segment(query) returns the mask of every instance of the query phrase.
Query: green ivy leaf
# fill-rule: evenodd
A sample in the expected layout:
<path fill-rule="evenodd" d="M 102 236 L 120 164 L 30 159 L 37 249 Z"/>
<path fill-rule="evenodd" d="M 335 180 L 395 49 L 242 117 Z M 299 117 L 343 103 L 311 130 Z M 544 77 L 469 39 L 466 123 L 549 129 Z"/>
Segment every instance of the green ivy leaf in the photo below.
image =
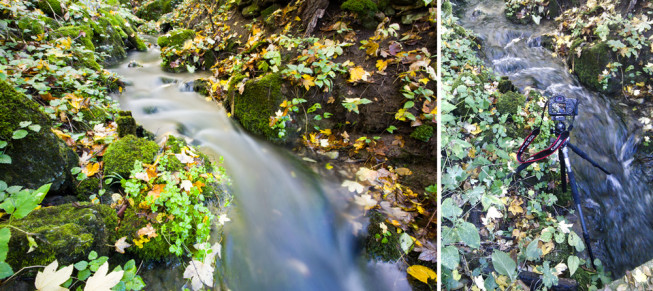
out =
<path fill-rule="evenodd" d="M 568 240 L 568 244 L 575 247 L 578 252 L 580 252 L 584 251 L 585 247 L 583 242 L 581 238 L 574 232 L 573 231 L 569 233 Z"/>
<path fill-rule="evenodd" d="M 400 246 L 403 251 L 407 254 L 411 251 L 413 244 L 414 243 L 412 238 L 407 233 L 403 232 L 399 238 Z"/>
<path fill-rule="evenodd" d="M 13 132 L 12 139 L 21 139 L 27 136 L 28 132 L 25 130 L 21 129 Z"/>
<path fill-rule="evenodd" d="M 539 239 L 535 239 L 527 246 L 526 251 L 527 260 L 535 261 L 539 260 L 540 256 L 542 255 L 542 251 L 538 248 L 538 245 Z"/>
<path fill-rule="evenodd" d="M 459 262 L 460 261 L 458 248 L 454 246 L 447 246 L 442 249 L 441 259 L 442 261 L 442 266 L 452 270 L 456 268 L 458 266 Z"/>
<path fill-rule="evenodd" d="M 19 126 L 22 128 L 24 128 L 32 124 L 32 122 L 30 121 L 23 121 L 19 123 Z"/>
<path fill-rule="evenodd" d="M 0 279 L 4 279 L 10 276 L 14 273 L 10 265 L 3 261 L 1 262 L 0 263 Z"/>
<path fill-rule="evenodd" d="M 575 273 L 578 268 L 580 264 L 580 259 L 576 256 L 569 256 L 568 259 L 567 265 L 569 269 L 570 275 L 571 277 Z"/>
<path fill-rule="evenodd" d="M 516 265 L 515 261 L 506 253 L 501 251 L 495 251 L 492 255 L 492 263 L 495 270 L 500 274 L 508 276 L 513 282 L 517 278 Z"/>
<path fill-rule="evenodd" d="M 8 251 L 8 244 L 11 237 L 11 233 L 9 228 L 7 227 L 3 227 L 5 228 L 0 229 L 0 261 L 5 262 Z"/>
<path fill-rule="evenodd" d="M 458 228 L 458 233 L 462 241 L 470 247 L 475 248 L 480 248 L 480 236 L 478 230 L 474 224 L 467 222 L 463 222 Z"/>
<path fill-rule="evenodd" d="M 449 219 L 453 221 L 456 218 L 462 214 L 462 209 L 456 205 L 454 203 L 453 199 L 449 198 L 446 198 L 442 203 L 441 208 L 442 206 L 442 216 Z"/>
<path fill-rule="evenodd" d="M 75 269 L 79 270 L 77 271 L 82 271 L 86 269 L 88 266 L 88 262 L 86 261 L 80 261 L 75 264 L 74 265 Z"/>
<path fill-rule="evenodd" d="M 5 154 L 0 154 L 0 164 L 11 164 L 12 162 L 12 160 L 10 156 Z"/>
<path fill-rule="evenodd" d="M 29 129 L 35 132 L 39 132 L 41 130 L 41 126 L 37 124 L 33 124 L 33 125 L 28 126 Z"/>
<path fill-rule="evenodd" d="M 98 256 L 97 252 L 93 251 L 91 251 L 88 256 L 88 259 L 91 260 L 95 260 Z"/>

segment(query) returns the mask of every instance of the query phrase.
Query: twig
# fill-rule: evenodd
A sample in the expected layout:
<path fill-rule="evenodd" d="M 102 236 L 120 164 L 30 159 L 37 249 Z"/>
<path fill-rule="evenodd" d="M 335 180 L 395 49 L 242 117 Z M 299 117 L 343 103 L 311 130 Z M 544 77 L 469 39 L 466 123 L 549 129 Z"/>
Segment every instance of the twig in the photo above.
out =
<path fill-rule="evenodd" d="M 21 268 L 20 270 L 16 272 L 11 276 L 2 282 L 0 285 L 3 285 L 10 281 L 10 280 L 16 276 L 21 272 L 26 269 L 37 268 L 44 268 L 47 266 L 38 265 L 36 266 L 30 266 Z"/>

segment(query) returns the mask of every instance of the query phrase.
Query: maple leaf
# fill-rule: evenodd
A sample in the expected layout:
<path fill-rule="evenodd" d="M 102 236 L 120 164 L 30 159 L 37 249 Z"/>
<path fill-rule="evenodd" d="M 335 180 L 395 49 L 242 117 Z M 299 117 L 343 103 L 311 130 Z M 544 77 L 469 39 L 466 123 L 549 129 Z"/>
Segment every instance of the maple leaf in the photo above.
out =
<path fill-rule="evenodd" d="M 184 272 L 183 277 L 185 279 L 191 279 L 191 286 L 194 291 L 201 290 L 204 285 L 213 286 L 213 276 L 214 268 L 210 264 L 206 264 L 200 261 L 193 259 L 188 265 Z"/>
<path fill-rule="evenodd" d="M 570 231 L 570 227 L 571 227 L 574 225 L 570 223 L 569 224 L 562 220 L 559 224 L 558 226 L 562 233 L 569 233 Z"/>
<path fill-rule="evenodd" d="M 88 279 L 85 286 L 84 291 L 110 291 L 112 287 L 118 284 L 122 278 L 124 271 L 116 271 L 112 272 L 107 275 L 109 265 L 106 261 L 95 273 L 95 274 Z"/>
<path fill-rule="evenodd" d="M 191 163 L 194 161 L 193 158 L 187 155 L 183 152 L 179 154 L 175 154 L 175 157 L 182 163 L 186 164 Z"/>
<path fill-rule="evenodd" d="M 341 186 L 343 187 L 347 187 L 350 192 L 354 192 L 361 193 L 364 191 L 364 186 L 354 181 L 349 180 L 345 180 L 342 184 Z"/>
<path fill-rule="evenodd" d="M 124 254 L 124 249 L 129 247 L 132 245 L 126 242 L 126 236 L 121 238 L 117 241 L 116 241 L 114 245 L 117 252 Z"/>
<path fill-rule="evenodd" d="M 229 219 L 226 214 L 223 215 L 219 215 L 218 217 L 218 221 L 220 225 L 224 225 L 225 222 L 227 222 L 231 221 L 230 217 Z"/>
<path fill-rule="evenodd" d="M 379 43 L 369 40 L 370 41 L 365 40 L 360 42 L 364 44 L 360 47 L 360 49 L 364 49 L 366 50 L 366 54 L 370 56 L 378 56 L 379 47 Z"/>
<path fill-rule="evenodd" d="M 149 238 L 154 238 L 158 236 L 156 233 L 156 229 L 153 228 L 150 222 L 148 225 L 142 228 L 137 231 L 137 235 L 142 237 L 146 236 Z"/>
<path fill-rule="evenodd" d="M 488 211 L 485 217 L 481 219 L 483 224 L 483 225 L 487 226 L 490 222 L 491 224 L 492 219 L 498 219 L 503 217 L 503 215 L 493 206 L 491 206 L 488 210 Z"/>
<path fill-rule="evenodd" d="M 311 88 L 309 87 L 315 86 L 314 77 L 307 74 L 303 74 L 302 77 L 302 84 L 305 88 L 307 91 Z"/>
<path fill-rule="evenodd" d="M 364 195 L 354 197 L 354 203 L 355 203 L 363 207 L 365 211 L 374 208 L 377 204 L 377 200 L 373 199 L 370 194 L 362 194 Z"/>
<path fill-rule="evenodd" d="M 376 67 L 380 73 L 384 72 L 387 67 L 390 60 L 377 60 L 376 65 Z"/>
<path fill-rule="evenodd" d="M 368 181 L 373 184 L 377 177 L 377 171 L 373 170 L 363 167 L 362 167 L 357 171 L 356 176 L 360 181 Z"/>
<path fill-rule="evenodd" d="M 59 286 L 67 281 L 70 277 L 74 268 L 73 265 L 70 265 L 61 269 L 57 271 L 58 264 L 57 259 L 43 269 L 43 272 L 39 271 L 35 279 L 35 286 L 37 290 L 50 291 L 69 290 L 65 288 Z"/>
<path fill-rule="evenodd" d="M 190 191 L 190 190 L 193 186 L 192 182 L 189 180 L 183 180 L 180 185 L 181 188 L 186 191 Z"/>
<path fill-rule="evenodd" d="M 523 209 L 521 206 L 522 203 L 521 199 L 515 199 L 511 201 L 511 202 L 508 210 L 514 215 L 516 215 L 520 213 L 524 213 Z"/>
<path fill-rule="evenodd" d="M 370 72 L 365 71 L 365 69 L 359 66 L 356 67 L 352 68 L 349 69 L 349 71 L 350 77 L 348 81 L 348 82 L 353 83 L 360 81 L 367 81 L 369 76 L 371 76 Z"/>
<path fill-rule="evenodd" d="M 100 163 L 88 163 L 82 170 L 82 172 L 88 177 L 90 177 L 94 175 L 99 172 L 100 167 Z"/>
<path fill-rule="evenodd" d="M 139 180 L 146 181 L 144 182 L 149 182 L 150 179 L 148 174 L 146 173 L 148 172 L 140 172 L 135 174 L 134 173 L 133 177 Z"/>

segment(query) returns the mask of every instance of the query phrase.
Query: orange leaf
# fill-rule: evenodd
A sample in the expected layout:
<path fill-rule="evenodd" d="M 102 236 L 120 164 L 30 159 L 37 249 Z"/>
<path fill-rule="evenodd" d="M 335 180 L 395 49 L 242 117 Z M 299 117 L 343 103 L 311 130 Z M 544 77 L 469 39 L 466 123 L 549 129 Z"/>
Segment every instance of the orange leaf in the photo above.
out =
<path fill-rule="evenodd" d="M 82 170 L 85 175 L 86 173 L 86 176 L 90 177 L 94 175 L 99 172 L 100 167 L 100 163 L 88 163 Z"/>

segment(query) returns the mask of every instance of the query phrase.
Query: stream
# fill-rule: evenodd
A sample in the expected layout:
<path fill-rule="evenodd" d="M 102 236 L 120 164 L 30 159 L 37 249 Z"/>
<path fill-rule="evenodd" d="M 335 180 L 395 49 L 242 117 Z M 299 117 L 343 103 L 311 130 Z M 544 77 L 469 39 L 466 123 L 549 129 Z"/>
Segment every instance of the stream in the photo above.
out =
<path fill-rule="evenodd" d="M 540 35 L 556 30 L 552 23 L 544 23 L 540 25 L 515 25 L 504 17 L 504 0 L 471 0 L 466 2 L 459 15 L 462 26 L 475 32 L 480 38 L 483 45 L 482 54 L 487 64 L 499 75 L 506 76 L 521 90 L 530 87 L 540 90 L 547 96 L 559 94 L 579 100 L 579 114 L 576 118 L 570 141 L 613 174 L 607 176 L 589 163 L 570 151 L 571 164 L 578 181 L 579 190 L 587 221 L 594 252 L 613 277 L 619 277 L 629 270 L 653 258 L 653 190 L 645 181 L 642 165 L 634 161 L 641 134 L 632 117 L 619 111 L 627 109 L 606 97 L 584 88 L 570 72 L 562 61 L 552 56 L 550 51 L 540 45 Z M 585 251 L 580 256 L 587 257 Z M 576 233 L 581 234 L 579 226 Z"/>
<path fill-rule="evenodd" d="M 172 74 L 161 71 L 160 50 L 155 45 L 146 52 L 132 52 L 125 61 L 112 69 L 128 83 L 122 95 L 118 96 L 122 109 L 131 111 L 137 122 L 160 138 L 172 134 L 184 137 L 212 157 L 224 156 L 224 167 L 231 180 L 230 189 L 236 198 L 228 215 L 231 221 L 225 222 L 222 255 L 216 266 L 215 290 L 226 287 L 232 290 L 410 290 L 405 277 L 394 264 L 368 262 L 363 256 L 346 215 L 353 215 L 346 205 L 351 194 L 336 181 L 319 177 L 308 169 L 289 152 L 250 136 L 229 118 L 223 108 L 189 89 L 188 82 L 209 75 L 205 72 Z M 179 290 L 185 282 L 181 277 L 183 270 L 180 262 L 170 262 L 165 265 L 149 267 L 141 274 L 149 290 Z M 143 67 L 128 67 L 129 61 L 134 61 Z"/>

